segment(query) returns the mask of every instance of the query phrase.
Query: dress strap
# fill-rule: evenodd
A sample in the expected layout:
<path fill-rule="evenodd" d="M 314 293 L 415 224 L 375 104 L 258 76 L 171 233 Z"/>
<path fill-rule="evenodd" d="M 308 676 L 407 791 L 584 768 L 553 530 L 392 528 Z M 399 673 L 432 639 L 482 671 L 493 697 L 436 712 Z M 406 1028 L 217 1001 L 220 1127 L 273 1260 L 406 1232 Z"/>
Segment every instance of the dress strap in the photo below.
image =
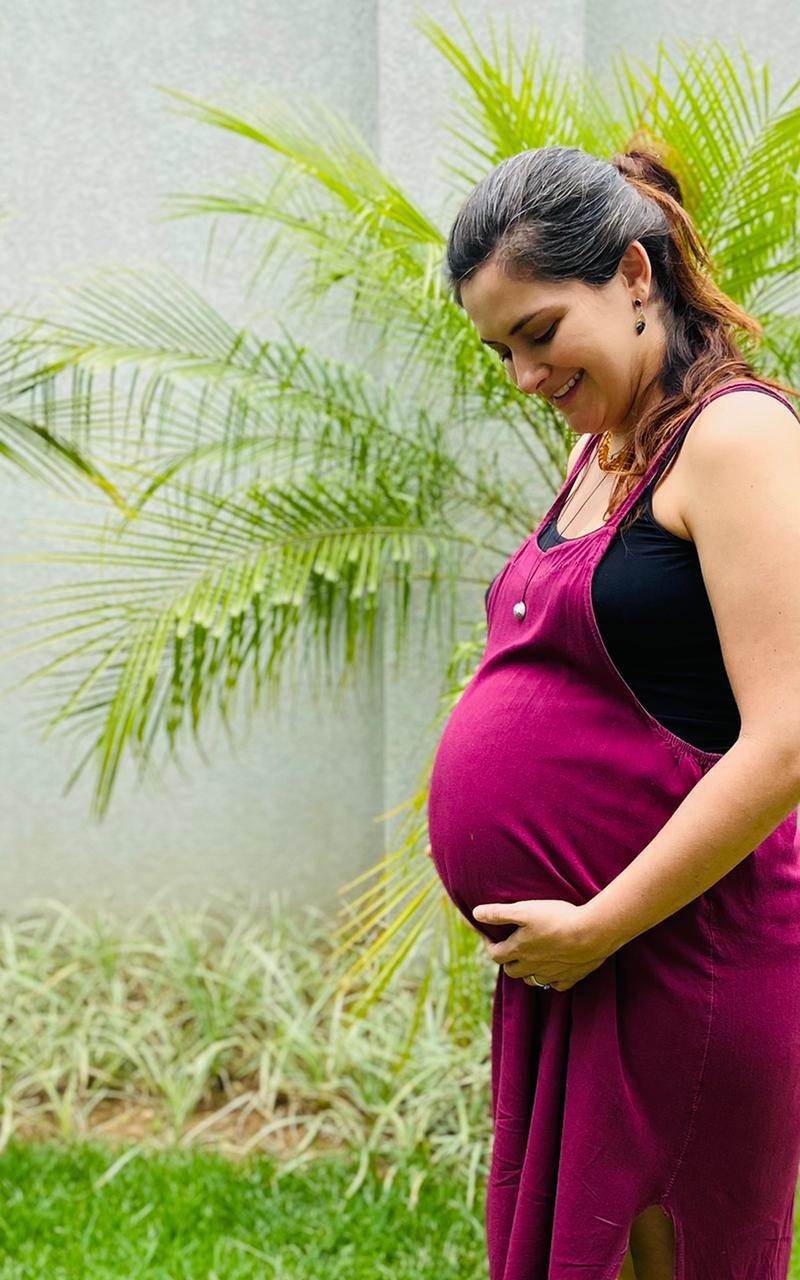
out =
<path fill-rule="evenodd" d="M 703 408 L 718 397 L 733 391 L 750 390 L 771 395 L 789 408 L 800 422 L 800 416 L 787 398 L 775 390 L 758 383 L 741 381 L 720 387 L 701 398 L 675 430 L 651 461 L 646 470 L 622 502 L 607 523 L 615 528 L 639 500 L 650 485 L 654 483 L 666 468 L 682 444 L 689 429 Z"/>

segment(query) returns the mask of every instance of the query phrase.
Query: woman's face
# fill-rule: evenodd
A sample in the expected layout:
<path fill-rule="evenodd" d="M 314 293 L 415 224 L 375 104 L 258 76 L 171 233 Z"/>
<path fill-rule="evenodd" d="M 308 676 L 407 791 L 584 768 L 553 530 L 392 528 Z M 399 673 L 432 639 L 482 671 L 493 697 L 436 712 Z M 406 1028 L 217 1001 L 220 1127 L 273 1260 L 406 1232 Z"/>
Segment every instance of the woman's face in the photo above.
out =
<path fill-rule="evenodd" d="M 506 275 L 494 260 L 487 261 L 462 287 L 462 301 L 482 340 L 496 350 L 511 378 L 523 393 L 542 395 L 565 415 L 571 429 L 579 434 L 607 431 L 620 435 L 632 429 L 644 405 L 644 393 L 658 375 L 664 356 L 664 331 L 654 307 L 648 307 L 652 273 L 646 252 L 636 240 L 627 250 L 613 279 L 597 290 L 580 282 L 526 282 Z M 561 399 L 555 395 L 579 372 L 580 381 Z M 644 334 L 637 334 L 634 321 L 644 312 L 647 323 Z M 644 306 L 635 309 L 633 299 L 641 298 Z"/>

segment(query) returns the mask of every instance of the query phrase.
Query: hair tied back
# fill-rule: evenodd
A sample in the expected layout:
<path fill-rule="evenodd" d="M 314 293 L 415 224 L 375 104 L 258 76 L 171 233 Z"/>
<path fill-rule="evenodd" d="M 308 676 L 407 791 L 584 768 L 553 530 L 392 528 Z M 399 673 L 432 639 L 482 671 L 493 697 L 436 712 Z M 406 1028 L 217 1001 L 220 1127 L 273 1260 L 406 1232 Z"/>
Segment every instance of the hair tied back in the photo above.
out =
<path fill-rule="evenodd" d="M 683 195 L 680 183 L 672 171 L 668 168 L 652 153 L 637 149 L 629 152 L 616 154 L 610 159 L 613 166 L 634 185 L 640 185 L 656 189 L 667 195 L 679 205 L 683 207 Z"/>

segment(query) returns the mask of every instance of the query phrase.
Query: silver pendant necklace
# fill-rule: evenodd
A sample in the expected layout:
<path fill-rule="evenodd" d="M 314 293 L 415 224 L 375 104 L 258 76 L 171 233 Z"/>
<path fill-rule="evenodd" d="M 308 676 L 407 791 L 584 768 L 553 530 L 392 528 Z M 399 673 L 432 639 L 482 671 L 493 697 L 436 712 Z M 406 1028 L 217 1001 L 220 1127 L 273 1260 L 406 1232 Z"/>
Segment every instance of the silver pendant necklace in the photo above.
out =
<path fill-rule="evenodd" d="M 532 578 L 541 562 L 541 558 L 537 558 L 533 568 L 529 574 L 523 589 L 522 598 L 513 605 L 513 615 L 520 623 L 524 620 L 527 610 L 525 602 L 525 596 Z M 597 491 L 604 481 L 608 472 L 604 472 L 600 479 L 571 517 L 564 528 L 568 529 L 574 520 L 592 496 Z M 563 508 L 555 513 L 553 520 L 556 521 Z M 566 501 L 575 495 L 570 494 Z"/>

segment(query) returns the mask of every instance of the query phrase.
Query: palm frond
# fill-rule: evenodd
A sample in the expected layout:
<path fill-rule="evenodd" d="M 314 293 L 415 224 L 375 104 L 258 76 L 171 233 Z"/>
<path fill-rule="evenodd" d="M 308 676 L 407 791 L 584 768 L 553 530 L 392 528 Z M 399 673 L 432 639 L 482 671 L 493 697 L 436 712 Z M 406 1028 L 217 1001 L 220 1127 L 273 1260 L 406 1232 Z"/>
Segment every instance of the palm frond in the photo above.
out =
<path fill-rule="evenodd" d="M 800 382 L 800 316 L 774 313 L 763 314 L 759 317 L 764 325 L 764 333 L 757 355 L 758 372 L 796 387 Z"/>
<path fill-rule="evenodd" d="M 315 356 L 280 324 L 281 338 L 263 342 L 245 329 L 235 330 L 207 301 L 172 273 L 130 268 L 92 277 L 63 291 L 74 317 L 36 321 L 28 341 L 25 368 L 7 384 L 8 395 L 24 392 L 31 402 L 30 414 L 47 432 L 60 433 L 76 447 L 116 455 L 130 463 L 143 458 L 150 473 L 162 478 L 202 463 L 202 482 L 209 486 L 219 462 L 236 467 L 241 454 L 263 454 L 271 448 L 291 450 L 329 436 L 320 419 L 368 417 L 374 426 L 387 412 L 364 374 Z M 568 441 L 563 421 L 549 406 L 536 405 L 520 394 L 459 312 L 456 338 L 440 341 L 435 359 L 429 348 L 430 371 L 451 357 L 464 374 L 444 383 L 439 372 L 436 398 L 432 401 L 398 374 L 391 384 L 396 394 L 437 405 L 441 419 L 459 420 L 466 431 L 482 428 L 488 414 L 528 452 L 531 464 L 547 489 L 557 482 Z M 413 342 L 406 363 L 413 364 Z"/>
<path fill-rule="evenodd" d="M 40 321 L 21 385 L 30 403 L 29 413 L 47 429 L 105 456 L 126 484 L 129 505 L 137 510 L 165 485 L 186 479 L 210 492 L 231 492 L 240 474 L 242 486 L 255 476 L 273 482 L 311 472 L 321 476 L 329 462 L 338 467 L 379 437 L 383 451 L 404 447 L 409 433 L 408 391 L 394 383 L 386 387 L 365 372 L 317 356 L 284 331 L 281 340 L 260 341 L 246 330 L 234 331 L 211 307 L 180 281 L 140 270 L 113 273 L 105 289 L 74 287 L 68 295 L 80 303 L 79 320 Z M 548 406 L 534 406 L 514 389 L 521 413 L 508 393 L 509 379 L 488 373 L 469 399 L 458 391 L 439 395 L 439 403 L 415 413 L 417 449 L 447 456 L 450 473 L 465 500 L 513 528 L 524 511 L 520 477 L 501 476 L 504 433 L 525 451 L 546 492 L 562 473 L 568 442 L 563 420 Z M 459 421 L 458 453 L 478 462 L 459 463 L 442 423 Z M 497 424 L 490 451 L 484 442 L 487 415 Z M 130 325 L 130 343 L 121 342 L 119 315 Z M 179 318 L 186 304 L 187 329 L 182 336 Z M 120 390 L 120 377 L 130 364 L 132 373 Z M 530 516 L 518 527 L 527 532 Z"/>
<path fill-rule="evenodd" d="M 487 19 L 488 37 L 478 40 L 457 4 L 452 5 L 464 31 L 467 45 L 461 45 L 427 14 L 419 15 L 417 26 L 460 77 L 468 90 L 454 96 L 460 108 L 461 125 L 448 127 L 448 132 L 461 144 L 467 158 L 461 165 L 448 162 L 443 166 L 458 179 L 459 190 L 474 186 L 492 166 L 523 150 L 557 142 L 578 146 L 580 139 L 580 79 L 567 74 L 554 51 L 546 57 L 539 34 L 530 34 L 525 48 L 521 51 L 518 34 L 507 17 L 502 45 L 491 16 Z"/>
<path fill-rule="evenodd" d="M 414 379 L 411 393 L 424 396 L 441 383 L 441 369 L 446 362 L 462 387 L 471 385 L 478 370 L 492 369 L 490 358 L 459 309 L 443 296 L 444 234 L 381 169 L 364 140 L 348 124 L 320 105 L 289 109 L 286 104 L 264 94 L 261 107 L 237 113 L 167 89 L 181 103 L 184 113 L 209 125 L 235 132 L 265 147 L 274 167 L 267 177 L 249 178 L 230 193 L 169 196 L 167 217 L 232 214 L 269 226 L 273 234 L 257 266 L 251 289 L 277 251 L 293 244 L 295 273 L 290 304 L 295 313 L 307 314 L 333 291 L 346 294 L 348 309 L 347 341 L 359 347 L 369 344 L 367 358 L 371 363 L 389 349 L 403 358 L 398 377 Z M 509 400 L 520 399 L 499 367 L 494 369 L 494 378 Z"/>
<path fill-rule="evenodd" d="M 182 217 L 228 213 L 270 224 L 274 233 L 258 262 L 251 289 L 290 231 L 295 246 L 305 241 L 307 250 L 293 285 L 294 305 L 304 310 L 335 287 L 349 284 L 354 302 L 368 318 L 370 277 L 411 279 L 428 294 L 439 295 L 440 283 L 436 267 L 442 248 L 442 232 L 382 169 L 368 144 L 351 123 L 320 102 L 307 101 L 290 109 L 279 95 L 251 92 L 249 105 L 236 112 L 161 85 L 161 90 L 181 104 L 178 113 L 248 139 L 263 149 L 274 166 L 266 179 L 249 179 L 232 193 L 167 196 L 166 216 Z"/>
<path fill-rule="evenodd" d="M 623 55 L 620 80 L 628 112 L 627 124 L 632 130 L 644 129 L 669 143 L 669 160 L 681 180 L 686 204 L 707 242 L 720 286 L 743 305 L 754 305 L 765 271 L 780 270 L 788 277 L 796 274 L 798 263 L 798 205 L 800 194 L 800 104 L 794 103 L 800 81 L 794 84 L 775 107 L 770 100 L 767 75 L 754 67 L 745 47 L 740 43 L 741 71 L 737 69 L 726 50 L 715 40 L 694 48 L 680 41 L 681 62 L 668 52 L 662 40 L 655 67 L 639 64 L 638 74 Z"/>
<path fill-rule="evenodd" d="M 122 494 L 110 478 L 93 459 L 65 434 L 27 412 L 23 392 L 29 390 L 31 367 L 31 350 L 35 342 L 29 325 L 0 339 L 0 457 L 16 469 L 61 494 L 72 495 L 84 490 L 87 485 L 102 492 L 120 509 L 127 510 Z M 10 311 L 0 317 L 0 322 L 15 318 Z"/>
<path fill-rule="evenodd" d="M 398 646 L 404 642 L 411 606 L 424 590 L 423 635 L 434 622 L 439 636 L 453 633 L 455 597 L 462 565 L 476 549 L 473 535 L 456 532 L 445 495 L 446 459 L 441 459 L 440 474 L 422 468 L 418 443 L 410 436 L 403 451 L 374 452 L 357 472 L 354 466 L 270 489 L 254 483 L 244 499 L 224 499 L 197 492 L 168 490 L 114 536 L 58 525 L 63 550 L 39 557 L 77 570 L 98 569 L 103 576 L 42 590 L 29 602 L 28 634 L 38 629 L 35 613 L 43 612 L 42 633 L 16 652 L 53 646 L 57 655 L 23 681 L 44 685 L 49 701 L 44 722 L 49 733 L 68 724 L 93 737 L 98 779 L 95 803 L 104 812 L 123 754 L 130 749 L 144 770 L 158 738 L 165 737 L 174 753 L 180 730 L 199 735 L 201 721 L 213 706 L 227 721 L 247 683 L 246 706 L 253 710 L 264 693 L 275 697 L 291 659 L 303 656 L 303 685 L 322 690 L 337 672 L 340 690 L 359 670 L 374 668 L 377 617 L 390 601 Z"/>

